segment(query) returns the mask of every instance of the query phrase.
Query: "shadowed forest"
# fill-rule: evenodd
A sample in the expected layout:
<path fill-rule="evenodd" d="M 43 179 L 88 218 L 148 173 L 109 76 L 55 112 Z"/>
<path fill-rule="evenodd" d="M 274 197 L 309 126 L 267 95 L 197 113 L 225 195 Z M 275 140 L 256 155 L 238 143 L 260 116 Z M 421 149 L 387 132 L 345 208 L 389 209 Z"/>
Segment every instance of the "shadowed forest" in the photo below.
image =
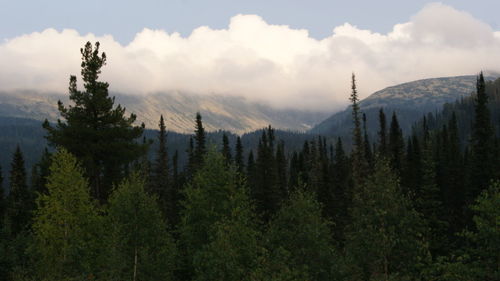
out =
<path fill-rule="evenodd" d="M 222 133 L 219 145 L 209 143 L 199 112 L 193 121 L 194 131 L 185 150 L 169 153 L 169 135 L 162 115 L 153 139 L 146 137 L 144 125 L 137 127 L 135 114 L 129 114 L 108 95 L 109 84 L 98 79 L 107 56 L 89 42 L 81 50 L 81 90 L 77 76 L 71 76 L 69 83 L 70 104 L 58 104 L 61 119 L 55 124 L 43 123 L 49 146 L 29 174 L 25 162 L 25 156 L 19 146 L 11 158 L 11 167 L 2 167 L 9 183 L 0 176 L 0 280 L 272 280 L 500 280 L 500 139 L 498 135 L 500 104 L 500 81 L 485 81 L 482 73 L 477 76 L 477 93 L 452 104 L 447 104 L 439 114 L 423 116 L 413 127 L 411 134 L 403 135 L 396 113 L 379 111 L 377 136 L 369 138 L 366 127 L 366 117 L 360 109 L 354 73 L 351 80 L 352 133 L 349 139 L 314 136 L 299 146 L 288 147 L 271 126 L 261 131 L 255 148 L 244 147 L 241 138 Z"/>

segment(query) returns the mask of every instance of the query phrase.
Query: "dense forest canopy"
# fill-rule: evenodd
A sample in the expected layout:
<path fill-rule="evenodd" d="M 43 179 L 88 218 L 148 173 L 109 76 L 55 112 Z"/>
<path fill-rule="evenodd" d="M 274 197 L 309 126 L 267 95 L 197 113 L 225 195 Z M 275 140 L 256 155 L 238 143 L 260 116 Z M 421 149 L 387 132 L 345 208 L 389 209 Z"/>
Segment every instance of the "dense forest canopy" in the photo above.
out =
<path fill-rule="evenodd" d="M 70 105 L 58 104 L 62 119 L 55 124 L 43 123 L 49 147 L 40 142 L 27 143 L 34 147 L 24 151 L 17 145 L 8 166 L 3 165 L 0 175 L 0 280 L 334 280 L 500 280 L 500 234 L 498 224 L 500 217 L 500 80 L 486 82 L 481 72 L 477 78 L 477 92 L 472 96 L 444 106 L 441 112 L 424 116 L 414 126 L 411 134 L 403 134 L 397 114 L 379 109 L 377 136 L 367 134 L 367 116 L 360 110 L 354 73 L 351 80 L 352 130 L 350 136 L 328 137 L 280 132 L 270 127 L 242 137 L 222 131 L 210 134 L 205 131 L 201 114 L 197 113 L 193 121 L 194 134 L 187 136 L 167 132 L 168 123 L 160 116 L 158 131 L 147 131 L 141 126 L 134 125 L 135 115 L 126 116 L 125 111 L 108 93 L 108 84 L 98 79 L 107 57 L 99 51 L 99 45 L 87 43 L 81 51 L 84 90 L 77 90 L 75 75 L 70 78 Z M 39 152 L 41 157 L 29 171 L 24 159 Z M 183 143 L 172 150 L 173 143 Z"/>

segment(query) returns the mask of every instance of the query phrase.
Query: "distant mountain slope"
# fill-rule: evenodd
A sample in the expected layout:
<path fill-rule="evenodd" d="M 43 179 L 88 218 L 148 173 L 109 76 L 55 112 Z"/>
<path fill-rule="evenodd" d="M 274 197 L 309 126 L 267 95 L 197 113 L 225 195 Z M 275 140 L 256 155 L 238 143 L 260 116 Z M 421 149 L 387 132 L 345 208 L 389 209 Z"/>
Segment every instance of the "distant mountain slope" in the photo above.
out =
<path fill-rule="evenodd" d="M 360 102 L 361 111 L 367 115 L 367 126 L 370 135 L 374 135 L 378 124 L 378 112 L 380 108 L 383 108 L 386 114 L 389 123 L 393 111 L 397 112 L 399 124 L 406 132 L 411 128 L 412 124 L 416 121 L 424 114 L 435 111 L 441 108 L 443 104 L 454 101 L 463 97 L 468 96 L 475 91 L 476 75 L 466 76 L 449 77 L 425 79 L 401 84 L 383 89 L 374 93 Z M 351 108 L 349 107 L 345 110 L 334 114 L 313 128 L 308 132 L 312 133 L 327 135 L 344 136 L 349 135 L 352 129 Z M 489 80 L 494 77 L 488 77 Z"/>
<path fill-rule="evenodd" d="M 117 97 L 115 103 L 126 107 L 127 111 L 137 114 L 139 122 L 144 122 L 147 128 L 156 129 L 160 114 L 164 115 L 168 129 L 174 131 L 184 133 L 190 133 L 194 130 L 193 121 L 197 110 L 202 114 L 205 127 L 210 131 L 222 129 L 237 133 L 242 133 L 256 130 L 265 127 L 270 124 L 276 128 L 297 131 L 306 131 L 328 116 L 328 112 L 315 112 L 290 109 L 275 109 L 268 106 L 250 102 L 239 97 L 212 95 L 192 95 L 176 93 L 162 93 L 140 96 L 113 94 Z M 58 117 L 57 102 L 60 98 L 67 105 L 68 96 L 60 94 L 42 94 L 31 91 L 20 91 L 18 92 L 0 92 L 0 116 L 24 118 L 55 121 Z"/>

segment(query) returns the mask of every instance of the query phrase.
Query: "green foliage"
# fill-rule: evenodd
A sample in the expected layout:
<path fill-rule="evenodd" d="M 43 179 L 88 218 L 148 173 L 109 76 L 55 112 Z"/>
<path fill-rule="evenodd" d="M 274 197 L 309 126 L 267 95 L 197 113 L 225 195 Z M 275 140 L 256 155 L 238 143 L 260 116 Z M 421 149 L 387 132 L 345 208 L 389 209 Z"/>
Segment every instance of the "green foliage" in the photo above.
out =
<path fill-rule="evenodd" d="M 468 202 L 472 202 L 483 190 L 487 188 L 489 181 L 493 178 L 494 172 L 492 163 L 496 160 L 492 158 L 493 154 L 493 148 L 494 132 L 491 124 L 490 113 L 488 106 L 488 96 L 486 92 L 486 87 L 482 71 L 477 79 L 477 94 L 475 100 L 475 112 L 472 139 L 472 157 L 468 187 L 467 193 L 468 197 Z"/>
<path fill-rule="evenodd" d="M 314 280 L 339 280 L 339 274 L 338 270 L 340 257 L 335 251 L 330 230 L 330 222 L 323 218 L 320 204 L 316 201 L 314 193 L 303 191 L 299 189 L 291 195 L 290 199 L 286 201 L 278 212 L 270 222 L 268 231 L 265 236 L 265 240 L 271 257 L 280 259 L 284 252 L 289 254 L 284 254 L 284 262 L 287 267 L 295 269 L 300 272 L 304 272 Z"/>
<path fill-rule="evenodd" d="M 206 135 L 205 130 L 203 126 L 201 114 L 198 111 L 196 115 L 195 126 L 195 135 L 194 137 L 196 145 L 195 145 L 193 153 L 194 161 L 193 165 L 195 170 L 202 166 L 204 158 L 204 156 L 207 150 L 206 145 Z"/>
<path fill-rule="evenodd" d="M 97 42 L 94 49 L 89 41 L 81 51 L 82 56 L 81 73 L 85 91 L 78 90 L 76 76 L 70 76 L 69 88 L 70 100 L 75 104 L 65 107 L 60 101 L 58 105 L 59 111 L 65 121 L 58 120 L 57 124 L 54 128 L 46 121 L 43 126 L 47 131 L 47 140 L 53 145 L 63 147 L 80 159 L 90 181 L 94 197 L 103 202 L 108 198 L 113 183 L 118 181 L 123 175 L 124 167 L 131 162 L 139 158 L 145 151 L 146 146 L 135 141 L 142 135 L 144 127 L 132 126 L 137 117 L 133 114 L 125 118 L 125 109 L 119 105 L 114 108 L 114 99 L 108 96 L 109 83 L 98 81 L 102 68 L 106 63 L 106 53 L 99 54 L 99 43 Z"/>
<path fill-rule="evenodd" d="M 37 200 L 38 208 L 36 212 L 33 226 L 34 238 L 34 243 L 31 249 L 36 266 L 36 275 L 39 280 L 69 280 L 91 278 L 97 274 L 99 250 L 103 246 L 100 242 L 102 233 L 100 231 L 101 221 L 94 203 L 89 194 L 88 181 L 82 176 L 83 171 L 74 156 L 62 148 L 53 156 L 47 186 L 48 194 L 41 194 Z"/>
<path fill-rule="evenodd" d="M 11 165 L 10 178 L 10 190 L 6 204 L 6 222 L 9 226 L 10 232 L 12 237 L 16 237 L 15 236 L 28 228 L 31 218 L 31 213 L 33 209 L 33 196 L 31 190 L 28 190 L 24 158 L 19 146 L 18 145 L 14 153 Z"/>
<path fill-rule="evenodd" d="M 473 218 L 475 229 L 474 231 L 466 231 L 464 234 L 470 243 L 466 249 L 471 259 L 470 268 L 472 274 L 471 279 L 478 280 L 500 280 L 500 187 L 500 182 L 496 181 L 491 184 L 489 189 L 483 191 L 476 201 L 472 208 L 475 214 Z"/>
<path fill-rule="evenodd" d="M 220 153 L 210 149 L 205 157 L 204 163 L 193 177 L 192 182 L 185 187 L 183 194 L 185 199 L 181 203 L 183 208 L 181 211 L 181 221 L 179 226 L 180 246 L 184 260 L 183 271 L 189 276 L 193 271 L 194 259 L 198 251 L 202 249 L 211 242 L 210 232 L 216 224 L 231 215 L 234 208 L 244 203 L 237 199 L 242 198 L 236 195 L 240 193 L 243 185 L 242 179 L 232 167 L 228 169 L 224 158 Z"/>
<path fill-rule="evenodd" d="M 242 188 L 237 190 L 230 199 L 232 207 L 229 214 L 214 224 L 209 231 L 209 243 L 194 255 L 195 280 L 218 280 L 222 281 L 241 280 L 249 280 L 248 278 L 258 265 L 258 260 L 262 252 L 260 241 L 260 235 L 254 215 L 253 208 L 245 189 Z"/>
<path fill-rule="evenodd" d="M 419 268 L 425 261 L 427 254 L 425 245 L 422 241 L 422 222 L 417 212 L 413 210 L 408 199 L 402 195 L 399 185 L 397 176 L 391 170 L 387 161 L 380 159 L 376 161 L 374 174 L 368 177 L 362 191 L 355 194 L 351 214 L 352 221 L 347 230 L 346 250 L 348 261 L 351 267 L 350 271 L 353 279 L 372 280 L 384 279 L 410 277 L 416 278 L 420 275 Z"/>
<path fill-rule="evenodd" d="M 172 280 L 175 262 L 176 248 L 172 237 L 168 232 L 156 199 L 144 191 L 145 181 L 138 174 L 134 173 L 120 184 L 110 197 L 106 224 L 108 228 L 108 237 L 106 243 L 107 250 L 105 272 L 104 277 L 108 280 Z"/>

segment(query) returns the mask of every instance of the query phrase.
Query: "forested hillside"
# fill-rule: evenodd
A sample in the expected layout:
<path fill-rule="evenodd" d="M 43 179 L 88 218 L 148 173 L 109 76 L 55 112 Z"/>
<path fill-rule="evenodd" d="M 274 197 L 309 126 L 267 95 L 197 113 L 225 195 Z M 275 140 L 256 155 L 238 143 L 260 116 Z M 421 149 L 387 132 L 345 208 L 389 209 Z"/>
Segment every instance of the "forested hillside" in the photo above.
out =
<path fill-rule="evenodd" d="M 44 152 L 34 169 L 30 180 L 25 159 L 43 147 L 28 151 L 16 146 L 8 165 L 2 167 L 10 181 L 0 189 L 0 280 L 326 280 L 500 280 L 500 236 L 500 139 L 495 130 L 498 126 L 498 82 L 486 83 L 482 73 L 477 76 L 474 97 L 444 107 L 443 113 L 415 124 L 411 134 L 404 134 L 396 114 L 379 109 L 376 120 L 378 127 L 376 137 L 370 137 L 366 128 L 366 117 L 360 108 L 354 73 L 351 82 L 351 134 L 346 138 L 328 139 L 324 137 L 275 131 L 271 126 L 255 133 L 240 137 L 221 131 L 208 136 L 200 113 L 193 119 L 193 135 L 167 134 L 168 124 L 162 116 L 158 122 L 158 131 L 148 131 L 134 123 L 138 116 L 128 113 L 108 95 L 108 84 L 99 80 L 101 68 L 106 62 L 105 54 L 99 52 L 99 45 L 87 43 L 82 50 L 82 72 L 83 88 L 79 89 L 76 76 L 71 77 L 69 86 L 71 105 L 59 103 L 60 123 L 43 123 L 43 132 L 51 149 Z"/>

